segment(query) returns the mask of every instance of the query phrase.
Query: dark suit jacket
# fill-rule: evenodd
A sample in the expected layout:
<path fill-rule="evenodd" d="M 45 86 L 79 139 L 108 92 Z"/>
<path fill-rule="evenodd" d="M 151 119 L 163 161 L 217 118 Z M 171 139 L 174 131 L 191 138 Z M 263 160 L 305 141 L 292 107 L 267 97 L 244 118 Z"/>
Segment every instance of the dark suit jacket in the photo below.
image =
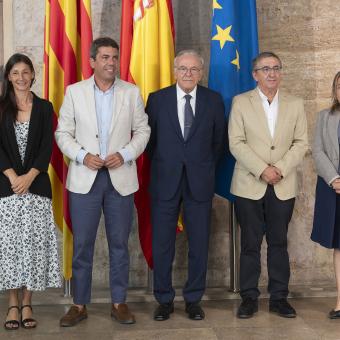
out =
<path fill-rule="evenodd" d="M 7 169 L 13 168 L 17 175 L 22 175 L 26 173 L 32 168 L 37 168 L 40 172 L 31 185 L 29 192 L 42 196 L 52 198 L 50 179 L 47 172 L 51 156 L 53 139 L 53 108 L 51 103 L 38 97 L 33 93 L 33 102 L 28 135 L 24 164 L 22 164 L 15 135 L 13 120 L 9 116 L 3 118 L 0 124 L 0 197 L 10 196 L 14 193 L 8 179 L 2 172 Z"/>
<path fill-rule="evenodd" d="M 151 170 L 150 191 L 153 198 L 164 200 L 170 200 L 176 192 L 185 168 L 191 192 L 194 198 L 199 201 L 211 200 L 214 193 L 216 163 L 220 157 L 222 152 L 227 144 L 226 129 L 226 121 L 224 113 L 224 103 L 219 93 L 198 85 L 196 101 L 195 116 L 187 141 L 184 141 L 178 118 L 177 107 L 177 97 L 176 86 L 174 85 L 151 94 L 148 99 L 146 110 L 149 117 L 149 124 L 151 128 L 151 134 L 147 150 L 151 160 Z"/>

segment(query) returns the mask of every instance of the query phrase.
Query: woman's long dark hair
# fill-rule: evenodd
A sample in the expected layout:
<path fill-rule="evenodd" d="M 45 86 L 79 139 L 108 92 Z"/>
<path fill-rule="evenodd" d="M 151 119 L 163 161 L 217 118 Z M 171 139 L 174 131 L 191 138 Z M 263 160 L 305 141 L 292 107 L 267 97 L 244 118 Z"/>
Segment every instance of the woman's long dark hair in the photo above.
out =
<path fill-rule="evenodd" d="M 33 64 L 29 57 L 23 54 L 17 53 L 10 57 L 5 66 L 4 70 L 3 81 L 1 86 L 0 103 L 0 123 L 3 118 L 7 115 L 11 117 L 14 122 L 16 120 L 18 112 L 18 108 L 16 102 L 15 95 L 12 83 L 8 78 L 10 72 L 15 64 L 20 63 L 24 63 L 29 66 L 30 69 L 34 76 L 35 74 Z M 32 78 L 31 87 L 34 81 L 34 77 Z"/>
<path fill-rule="evenodd" d="M 340 70 L 335 76 L 333 80 L 332 89 L 332 102 L 331 108 L 330 110 L 332 114 L 334 112 L 340 110 L 340 105 L 339 101 L 337 97 L 337 87 L 338 81 L 340 77 Z"/>

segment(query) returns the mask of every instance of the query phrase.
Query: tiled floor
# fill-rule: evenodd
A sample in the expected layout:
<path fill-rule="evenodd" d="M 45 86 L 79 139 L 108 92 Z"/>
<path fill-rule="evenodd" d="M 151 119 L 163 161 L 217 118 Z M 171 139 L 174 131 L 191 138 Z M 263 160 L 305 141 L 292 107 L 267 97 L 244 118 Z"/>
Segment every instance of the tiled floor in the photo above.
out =
<path fill-rule="evenodd" d="M 33 330 L 6 331 L 1 327 L 0 332 L 0 339 L 75 340 L 73 339 L 88 340 L 114 339 L 121 340 L 177 340 L 254 339 L 269 340 L 286 339 L 292 340 L 297 339 L 309 340 L 320 339 L 340 339 L 340 320 L 329 320 L 326 315 L 333 306 L 334 297 L 291 298 L 290 301 L 298 312 L 298 317 L 294 319 L 285 319 L 268 313 L 268 299 L 261 299 L 259 311 L 252 319 L 244 320 L 237 319 L 235 315 L 239 299 L 227 299 L 216 301 L 203 301 L 202 305 L 207 316 L 204 321 L 192 321 L 188 319 L 184 311 L 184 303 L 180 301 L 175 301 L 175 312 L 168 321 L 160 322 L 153 321 L 152 316 L 156 303 L 146 298 L 146 302 L 132 302 L 128 304 L 136 315 L 137 323 L 133 325 L 121 325 L 110 319 L 110 305 L 106 303 L 94 303 L 88 306 L 89 318 L 73 328 L 59 328 L 58 321 L 68 306 L 59 303 L 62 299 L 54 300 L 55 304 L 51 303 L 54 293 L 50 294 L 46 292 L 47 296 L 39 295 L 35 301 L 40 304 L 34 307 L 34 314 L 40 324 Z M 6 298 L 4 294 L 0 294 L 0 313 L 2 320 L 6 312 Z"/>

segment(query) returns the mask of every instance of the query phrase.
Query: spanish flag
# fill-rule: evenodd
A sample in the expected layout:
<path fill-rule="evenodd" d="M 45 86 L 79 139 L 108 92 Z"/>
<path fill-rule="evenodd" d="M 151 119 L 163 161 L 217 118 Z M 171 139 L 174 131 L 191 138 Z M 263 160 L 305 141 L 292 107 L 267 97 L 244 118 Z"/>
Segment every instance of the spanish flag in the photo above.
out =
<path fill-rule="evenodd" d="M 172 6 L 171 0 L 122 0 L 122 7 L 120 69 L 121 79 L 135 83 L 140 89 L 145 104 L 149 94 L 164 87 L 166 87 L 174 83 L 173 72 L 174 48 L 174 24 Z M 150 200 L 148 190 L 150 175 L 150 163 L 146 154 L 142 154 L 137 161 L 139 183 L 140 187 L 139 191 L 135 195 L 135 204 L 137 209 L 140 241 L 142 250 L 149 267 L 153 268 L 152 255 L 152 244 L 150 210 Z"/>
<path fill-rule="evenodd" d="M 91 0 L 45 0 L 45 30 L 44 53 L 44 76 L 43 89 L 45 98 L 52 102 L 55 111 L 54 118 L 54 130 L 57 124 L 59 110 L 63 101 L 65 91 L 67 86 L 71 84 L 91 76 L 92 72 L 89 62 L 89 53 L 92 40 L 91 9 Z M 72 264 L 73 244 L 72 229 L 68 205 L 68 194 L 65 187 L 68 165 L 68 161 L 62 154 L 54 141 L 51 162 L 49 168 L 49 173 L 52 185 L 53 203 L 53 207 L 55 220 L 58 227 L 63 234 L 63 273 L 65 280 L 69 280 L 72 276 Z"/>

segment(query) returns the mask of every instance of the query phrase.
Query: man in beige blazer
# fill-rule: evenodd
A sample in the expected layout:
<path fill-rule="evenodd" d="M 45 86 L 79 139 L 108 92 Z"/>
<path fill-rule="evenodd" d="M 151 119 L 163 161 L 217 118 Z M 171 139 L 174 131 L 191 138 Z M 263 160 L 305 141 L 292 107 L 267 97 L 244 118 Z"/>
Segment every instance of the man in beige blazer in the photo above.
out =
<path fill-rule="evenodd" d="M 90 62 L 95 74 L 90 78 L 72 85 L 68 87 L 60 111 L 58 125 L 55 135 L 59 148 L 70 160 L 66 186 L 69 191 L 69 205 L 72 224 L 74 246 L 72 266 L 73 296 L 74 304 L 60 320 L 61 327 L 73 326 L 87 317 L 86 304 L 90 303 L 94 245 L 102 209 L 105 217 L 105 225 L 109 248 L 110 266 L 110 282 L 112 305 L 110 315 L 121 323 L 129 324 L 136 321 L 125 303 L 128 284 L 129 268 L 128 239 L 132 223 L 133 209 L 133 193 L 139 190 L 135 160 L 145 149 L 150 133 L 142 99 L 137 87 L 117 78 L 119 49 L 118 44 L 110 38 L 98 38 L 92 42 Z"/>
<path fill-rule="evenodd" d="M 270 295 L 269 310 L 283 317 L 295 317 L 296 313 L 294 309 L 287 301 L 290 268 L 287 247 L 287 231 L 293 210 L 295 198 L 298 192 L 297 166 L 302 160 L 308 147 L 307 132 L 307 126 L 302 99 L 293 96 L 279 90 L 282 73 L 282 63 L 278 56 L 271 52 L 263 52 L 256 57 L 253 62 L 253 76 L 258 85 L 256 89 L 236 96 L 233 100 L 229 123 L 229 138 L 230 150 L 236 160 L 231 186 L 231 192 L 236 196 L 235 203 L 236 215 L 241 227 L 240 286 L 242 301 L 237 314 L 239 318 L 250 318 L 258 309 L 258 281 L 261 269 L 260 254 L 262 240 L 265 233 L 268 247 L 267 260 L 269 281 L 268 288 Z"/>

